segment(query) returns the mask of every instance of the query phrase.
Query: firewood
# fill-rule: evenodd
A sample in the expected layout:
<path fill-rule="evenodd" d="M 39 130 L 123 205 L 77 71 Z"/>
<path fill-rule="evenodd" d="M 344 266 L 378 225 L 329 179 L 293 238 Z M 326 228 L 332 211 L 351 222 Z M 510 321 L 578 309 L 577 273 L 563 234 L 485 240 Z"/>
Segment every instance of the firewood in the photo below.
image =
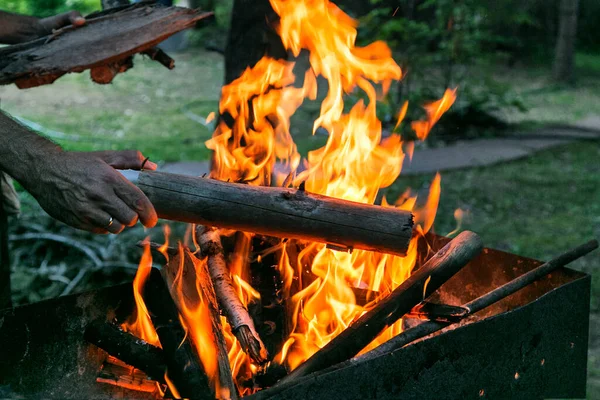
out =
<path fill-rule="evenodd" d="M 194 345 L 181 324 L 177 308 L 172 299 L 168 289 L 159 270 L 153 267 L 142 290 L 142 296 L 149 313 L 165 355 L 168 376 L 179 393 L 183 398 L 200 399 L 215 399 L 211 389 L 206 375 Z"/>
<path fill-rule="evenodd" d="M 388 296 L 377 303 L 374 308 L 366 313 L 282 380 L 280 385 L 319 370 L 326 368 L 355 356 L 366 346 L 370 343 L 387 327 L 394 323 L 416 305 L 425 299 L 481 252 L 482 248 L 481 239 L 474 233 L 467 231 L 460 234 L 439 251 Z"/>
<path fill-rule="evenodd" d="M 129 58 L 138 53 L 145 53 L 168 67 L 172 67 L 172 60 L 165 54 L 153 49 L 157 44 L 180 31 L 195 26 L 197 22 L 214 14 L 178 7 L 164 7 L 145 3 L 110 9 L 89 15 L 85 26 L 74 28 L 70 26 L 57 30 L 50 36 L 26 43 L 10 46 L 0 49 L 0 85 L 14 83 L 21 89 L 51 83 L 68 72 L 81 72 L 91 68 L 93 80 L 102 83 L 109 83 L 115 74 L 124 70 L 131 64 Z"/>
<path fill-rule="evenodd" d="M 218 230 L 209 227 L 197 226 L 195 231 L 196 241 L 200 246 L 203 256 L 207 257 L 208 270 L 213 283 L 219 304 L 243 350 L 257 363 L 262 364 L 267 361 L 268 354 L 255 328 L 254 323 L 247 310 L 239 298 L 233 286 L 231 275 L 226 263 Z"/>
<path fill-rule="evenodd" d="M 104 350 L 110 355 L 146 373 L 152 379 L 163 383 L 166 369 L 164 354 L 162 350 L 123 330 L 119 327 L 103 320 L 98 320 L 90 323 L 86 328 L 84 335 L 86 341 Z"/>
<path fill-rule="evenodd" d="M 186 304 L 190 307 L 196 307 L 202 300 L 207 304 L 210 315 L 211 329 L 214 339 L 214 343 L 217 350 L 217 359 L 220 388 L 228 391 L 227 397 L 231 399 L 237 399 L 237 390 L 232 376 L 225 339 L 223 333 L 219 310 L 215 293 L 206 264 L 199 262 L 189 250 L 182 247 L 179 254 L 173 256 L 162 269 L 163 276 L 171 292 L 172 297 L 181 313 Z"/>
<path fill-rule="evenodd" d="M 161 218 L 262 234 L 272 236 L 328 243 L 348 249 L 356 248 L 405 256 L 412 235 L 413 217 L 411 213 L 394 208 L 364 204 L 308 193 L 302 190 L 254 186 L 186 176 L 148 171 L 142 171 L 138 179 L 138 186 L 150 199 Z"/>

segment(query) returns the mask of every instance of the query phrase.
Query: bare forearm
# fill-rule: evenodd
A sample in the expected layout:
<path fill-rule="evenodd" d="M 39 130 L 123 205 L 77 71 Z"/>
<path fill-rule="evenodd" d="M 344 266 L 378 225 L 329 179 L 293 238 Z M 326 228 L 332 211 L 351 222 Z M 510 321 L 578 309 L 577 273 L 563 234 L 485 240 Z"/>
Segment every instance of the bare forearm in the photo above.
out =
<path fill-rule="evenodd" d="M 60 147 L 25 127 L 0 111 L 0 169 L 10 175 L 25 186 L 31 179 L 35 180 L 35 176 L 40 174 L 35 166 L 41 165 L 40 160 L 53 156 L 62 151 Z"/>
<path fill-rule="evenodd" d="M 26 16 L 0 11 L 0 44 L 14 44 L 32 40 L 44 34 L 39 23 L 38 19 L 34 17 Z"/>

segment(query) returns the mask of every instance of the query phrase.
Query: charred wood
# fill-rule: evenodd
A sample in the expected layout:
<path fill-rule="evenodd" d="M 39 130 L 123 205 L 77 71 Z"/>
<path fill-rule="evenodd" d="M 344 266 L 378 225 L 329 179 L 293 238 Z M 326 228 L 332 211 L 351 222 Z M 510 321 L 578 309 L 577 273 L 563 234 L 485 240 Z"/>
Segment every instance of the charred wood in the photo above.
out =
<path fill-rule="evenodd" d="M 243 350 L 256 362 L 260 364 L 267 362 L 268 353 L 255 328 L 254 323 L 248 311 L 239 298 L 233 286 L 231 275 L 226 262 L 218 230 L 209 227 L 197 226 L 195 232 L 196 240 L 200 247 L 203 256 L 207 257 L 207 262 L 210 278 L 213 284 L 218 302 Z"/>
<path fill-rule="evenodd" d="M 165 173 L 144 171 L 139 174 L 138 185 L 153 203 L 158 214 L 162 218 L 280 237 L 328 243 L 350 249 L 356 248 L 405 256 L 412 234 L 413 218 L 412 213 L 396 209 L 352 202 L 309 193 L 301 190 L 253 186 Z"/>
<path fill-rule="evenodd" d="M 220 388 L 228 391 L 228 398 L 237 399 L 237 390 L 232 375 L 218 306 L 214 288 L 212 284 L 206 264 L 201 262 L 187 249 L 181 248 L 180 253 L 171 258 L 162 270 L 163 275 L 171 292 L 171 295 L 181 314 L 186 315 L 183 311 L 186 307 L 195 309 L 202 302 L 207 305 L 211 323 L 211 330 L 216 350 Z M 202 353 L 204 349 L 196 349 Z"/>
<path fill-rule="evenodd" d="M 164 376 L 166 369 L 165 358 L 162 350 L 123 330 L 119 327 L 111 323 L 104 321 L 94 321 L 87 326 L 84 335 L 86 341 L 104 350 L 110 355 L 133 367 L 145 372 L 152 379 L 160 382 L 164 382 Z"/>
<path fill-rule="evenodd" d="M 178 310 L 172 299 L 168 289 L 159 270 L 152 268 L 143 289 L 142 296 L 147 307 L 153 324 L 158 335 L 166 360 L 168 377 L 174 384 L 181 397 L 195 399 L 214 399 L 212 391 L 197 352 L 180 322 Z"/>

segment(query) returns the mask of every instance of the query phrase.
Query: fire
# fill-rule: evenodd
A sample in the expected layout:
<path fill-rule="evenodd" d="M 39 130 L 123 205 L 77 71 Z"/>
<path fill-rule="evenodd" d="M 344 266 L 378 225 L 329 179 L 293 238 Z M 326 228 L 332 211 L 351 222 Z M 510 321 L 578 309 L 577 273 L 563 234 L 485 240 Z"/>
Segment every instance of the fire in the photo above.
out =
<path fill-rule="evenodd" d="M 271 0 L 271 5 L 280 18 L 276 28 L 285 47 L 297 58 L 303 50 L 308 51 L 310 67 L 301 77 L 302 86 L 298 87 L 299 78 L 293 75 L 295 61 L 276 60 L 265 56 L 253 67 L 246 70 L 240 78 L 223 88 L 220 112 L 224 116 L 207 146 L 214 151 L 214 167 L 212 177 L 221 180 L 243 181 L 256 185 L 270 185 L 275 162 L 282 162 L 293 173 L 299 167 L 300 157 L 289 131 L 290 118 L 306 99 L 317 99 L 317 76 L 327 81 L 327 93 L 321 104 L 320 115 L 314 122 L 313 133 L 320 129 L 327 130 L 329 137 L 325 146 L 308 154 L 304 170 L 296 175 L 293 184 L 297 186 L 304 182 L 307 191 L 363 203 L 375 204 L 379 190 L 392 184 L 399 177 L 408 146 L 395 133 L 383 139 L 381 125 L 376 115 L 377 99 L 386 94 L 392 82 L 402 79 L 402 71 L 392 58 L 390 48 L 381 41 L 362 48 L 356 46 L 356 22 L 327 0 Z M 373 299 L 366 305 L 356 304 L 355 288 L 367 288 L 381 296 L 390 292 L 409 277 L 417 259 L 415 238 L 404 258 L 364 251 L 344 252 L 328 249 L 323 244 L 307 243 L 296 259 L 292 258 L 283 243 L 278 267 L 283 281 L 284 296 L 290 300 L 293 331 L 275 360 L 293 369 L 321 348 L 373 305 Z M 393 206 L 413 211 L 419 224 L 416 231 L 422 235 L 431 229 L 439 200 L 441 179 L 438 174 L 432 183 L 429 197 L 422 208 L 415 210 L 416 198 L 407 193 Z M 413 122 L 411 126 L 419 139 L 423 140 L 434 125 L 455 100 L 455 90 L 447 90 L 442 99 L 425 106 L 427 120 Z M 242 279 L 243 273 L 238 263 L 232 270 L 240 293 L 251 294 L 252 288 Z M 401 332 L 401 321 L 387 329 L 370 347 L 385 341 Z M 347 94 L 363 91 L 368 101 L 359 101 L 345 112 Z M 249 363 L 248 358 L 239 350 L 232 349 L 235 374 L 241 361 Z M 303 282 L 302 266 L 310 264 L 311 281 Z M 407 112 L 408 102 L 399 111 L 397 128 Z M 302 283 L 294 285 L 296 279 Z"/>
<path fill-rule="evenodd" d="M 413 144 L 404 142 L 398 133 L 383 137 L 381 124 L 376 114 L 377 100 L 387 93 L 392 82 L 402 79 L 402 73 L 385 42 L 376 42 L 364 47 L 356 47 L 356 22 L 328 0 L 269 0 L 280 18 L 276 28 L 285 47 L 296 57 L 307 50 L 310 67 L 297 76 L 296 61 L 277 60 L 266 56 L 223 89 L 219 112 L 221 116 L 212 138 L 206 143 L 214 155 L 212 178 L 243 182 L 254 185 L 271 185 L 275 163 L 282 163 L 291 174 L 287 177 L 277 176 L 274 182 L 304 186 L 310 192 L 367 204 L 375 204 L 380 197 L 380 190 L 389 186 L 399 177 L 405 156 L 412 157 Z M 284 241 L 268 252 L 280 255 L 278 264 L 291 332 L 278 354 L 271 354 L 272 361 L 293 369 L 329 342 L 374 305 L 377 299 L 388 294 L 408 278 L 417 261 L 417 239 L 432 228 L 440 196 L 441 179 L 439 174 L 433 179 L 428 199 L 418 202 L 408 189 L 394 204 L 389 204 L 384 197 L 380 200 L 383 207 L 396 207 L 414 212 L 416 225 L 415 234 L 405 257 L 356 250 L 349 252 L 331 249 L 316 243 L 301 243 L 301 251 L 290 251 L 292 244 Z M 306 160 L 302 160 L 290 132 L 290 118 L 305 101 L 318 99 L 317 83 L 323 80 L 327 82 L 327 92 L 322 101 L 318 118 L 314 121 L 313 133 L 323 129 L 329 134 L 325 146 L 309 153 Z M 229 263 L 234 285 L 244 305 L 261 298 L 247 280 L 251 235 L 239 234 Z M 208 314 L 201 299 L 192 305 L 183 301 L 182 321 L 199 349 L 211 342 Z M 243 351 L 228 325 L 223 321 L 232 372 L 239 383 L 260 370 Z M 434 125 L 456 100 L 456 90 L 447 90 L 442 98 L 424 106 L 428 119 L 411 123 L 417 139 L 424 140 Z M 138 320 L 130 329 L 152 343 L 158 342 L 147 325 L 149 319 L 141 298 L 136 295 Z M 403 323 L 399 321 L 384 331 L 365 351 L 401 333 Z M 218 382 L 216 355 L 209 351 L 202 355 L 202 361 L 214 382 Z M 147 275 L 149 250 L 145 249 L 134 286 L 137 294 Z M 365 304 L 357 302 L 356 292 L 365 289 L 372 293 Z M 395 131 L 406 115 L 409 106 L 406 102 L 399 111 Z M 348 94 L 363 93 L 367 99 L 348 104 Z M 183 298 L 180 275 L 173 286 L 174 295 Z M 251 393 L 253 389 L 240 388 L 241 394 Z"/>
<path fill-rule="evenodd" d="M 146 243 L 133 284 L 134 298 L 136 306 L 136 311 L 134 315 L 134 319 L 122 325 L 125 330 L 153 345 L 160 347 L 160 342 L 156 331 L 151 321 L 148 311 L 141 294 L 144 285 L 150 273 L 152 266 L 152 257 L 150 251 L 149 243 Z"/>

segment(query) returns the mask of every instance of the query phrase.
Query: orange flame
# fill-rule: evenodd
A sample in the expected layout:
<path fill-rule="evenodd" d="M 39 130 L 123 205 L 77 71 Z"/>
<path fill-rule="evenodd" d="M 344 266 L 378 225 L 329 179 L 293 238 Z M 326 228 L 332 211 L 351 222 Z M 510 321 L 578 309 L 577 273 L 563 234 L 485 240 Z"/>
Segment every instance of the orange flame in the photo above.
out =
<path fill-rule="evenodd" d="M 454 103 L 456 99 L 456 89 L 447 89 L 441 99 L 437 101 L 424 106 L 428 116 L 427 121 L 416 121 L 412 122 L 411 126 L 415 132 L 418 139 L 421 140 L 425 140 L 433 126 L 438 122 L 441 117 Z"/>
<path fill-rule="evenodd" d="M 133 282 L 134 296 L 136 307 L 136 311 L 134 314 L 134 320 L 126 323 L 122 325 L 123 329 L 153 345 L 161 347 L 156 330 L 155 330 L 149 315 L 148 311 L 141 294 L 146 281 L 151 271 L 152 265 L 152 258 L 148 240 L 146 240 L 143 253 Z"/>

